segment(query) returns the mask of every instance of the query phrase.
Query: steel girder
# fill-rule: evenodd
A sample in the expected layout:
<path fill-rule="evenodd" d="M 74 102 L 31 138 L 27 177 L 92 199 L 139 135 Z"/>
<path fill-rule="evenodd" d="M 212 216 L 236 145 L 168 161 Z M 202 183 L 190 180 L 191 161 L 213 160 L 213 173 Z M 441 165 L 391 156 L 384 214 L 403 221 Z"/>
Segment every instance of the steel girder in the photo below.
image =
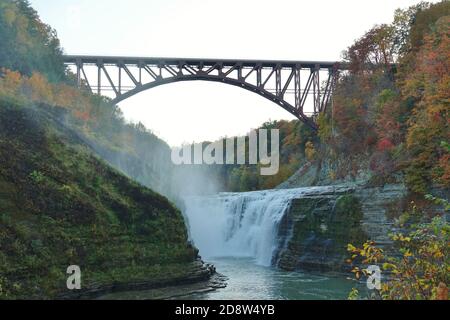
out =
<path fill-rule="evenodd" d="M 87 89 L 100 95 L 112 90 L 114 96 L 112 101 L 113 105 L 145 90 L 168 83 L 183 81 L 201 80 L 225 83 L 251 91 L 277 104 L 316 130 L 315 120 L 318 114 L 325 111 L 328 104 L 337 79 L 338 73 L 345 65 L 334 62 L 252 60 L 230 60 L 162 58 L 116 57 L 88 56 L 64 56 L 64 63 L 69 66 L 75 66 L 78 86 Z M 306 101 L 312 96 L 312 109 L 308 114 L 305 109 Z M 96 76 L 86 73 L 85 67 L 97 68 Z M 320 76 L 326 75 L 324 80 L 321 84 Z M 129 82 L 127 86 L 122 85 L 125 81 Z"/>

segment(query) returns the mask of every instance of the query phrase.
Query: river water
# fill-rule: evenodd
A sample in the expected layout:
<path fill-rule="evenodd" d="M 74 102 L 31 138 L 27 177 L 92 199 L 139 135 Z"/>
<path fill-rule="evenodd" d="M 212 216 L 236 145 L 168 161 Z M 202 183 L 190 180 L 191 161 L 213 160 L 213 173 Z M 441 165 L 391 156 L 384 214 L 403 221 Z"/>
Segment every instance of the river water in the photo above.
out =
<path fill-rule="evenodd" d="M 305 300 L 346 299 L 351 289 L 354 282 L 341 276 L 333 275 L 316 275 L 308 273 L 294 272 L 288 272 L 269 267 L 258 265 L 252 258 L 218 258 L 207 260 L 215 265 L 218 271 L 228 277 L 227 287 L 210 292 L 192 295 L 184 298 L 205 300 L 214 299 L 220 300 L 225 299 L 234 300 L 238 299 L 255 300 Z"/>

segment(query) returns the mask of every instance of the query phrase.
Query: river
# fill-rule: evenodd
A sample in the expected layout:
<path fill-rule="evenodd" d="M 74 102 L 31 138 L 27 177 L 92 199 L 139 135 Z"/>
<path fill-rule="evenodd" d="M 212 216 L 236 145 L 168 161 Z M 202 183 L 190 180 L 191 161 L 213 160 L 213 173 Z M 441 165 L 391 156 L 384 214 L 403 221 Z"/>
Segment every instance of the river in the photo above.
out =
<path fill-rule="evenodd" d="M 351 289 L 353 282 L 341 276 L 331 275 L 316 275 L 308 273 L 294 272 L 288 272 L 256 264 L 254 260 L 250 258 L 216 258 L 207 260 L 214 264 L 219 272 L 225 275 L 229 278 L 227 282 L 227 287 L 213 291 L 199 294 L 194 294 L 183 298 L 204 300 L 215 299 L 221 300 L 226 299 L 233 300 L 237 299 L 258 300 L 305 300 L 342 299 L 346 299 Z"/>

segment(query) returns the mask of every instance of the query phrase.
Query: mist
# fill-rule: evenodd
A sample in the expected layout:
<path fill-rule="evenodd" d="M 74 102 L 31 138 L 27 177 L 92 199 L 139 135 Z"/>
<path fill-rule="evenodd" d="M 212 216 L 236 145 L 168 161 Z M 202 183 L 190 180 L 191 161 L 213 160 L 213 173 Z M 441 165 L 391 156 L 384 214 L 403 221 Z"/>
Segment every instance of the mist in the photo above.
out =
<path fill-rule="evenodd" d="M 135 123 L 127 122 L 123 117 L 119 108 L 116 113 L 111 119 L 111 124 L 103 123 L 96 127 L 91 125 L 88 129 L 81 127 L 83 125 L 72 117 L 66 117 L 65 124 L 73 127 L 78 136 L 93 149 L 98 156 L 115 168 L 134 180 L 151 189 L 165 196 L 179 207 L 183 207 L 182 197 L 189 195 L 209 195 L 225 190 L 221 184 L 217 169 L 213 166 L 197 165 L 175 165 L 171 160 L 171 148 L 166 142 L 158 137 L 141 123 Z"/>

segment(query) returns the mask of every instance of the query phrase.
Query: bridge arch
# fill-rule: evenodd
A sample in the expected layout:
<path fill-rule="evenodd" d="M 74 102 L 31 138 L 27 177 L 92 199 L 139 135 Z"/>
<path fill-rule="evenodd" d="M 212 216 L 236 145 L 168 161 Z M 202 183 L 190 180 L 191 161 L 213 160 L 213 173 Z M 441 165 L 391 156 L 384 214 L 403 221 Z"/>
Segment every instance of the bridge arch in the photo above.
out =
<path fill-rule="evenodd" d="M 292 106 L 269 91 L 259 89 L 258 87 L 246 82 L 243 83 L 235 79 L 229 78 L 224 79 L 217 76 L 205 75 L 193 76 L 181 76 L 163 79 L 159 81 L 150 82 L 136 87 L 120 95 L 112 100 L 112 104 L 116 104 L 139 93 L 162 85 L 179 82 L 192 81 L 206 81 L 223 83 L 241 88 L 257 94 L 275 103 L 290 113 L 297 117 L 298 117 L 297 110 Z M 305 120 L 309 119 L 305 116 Z"/>

